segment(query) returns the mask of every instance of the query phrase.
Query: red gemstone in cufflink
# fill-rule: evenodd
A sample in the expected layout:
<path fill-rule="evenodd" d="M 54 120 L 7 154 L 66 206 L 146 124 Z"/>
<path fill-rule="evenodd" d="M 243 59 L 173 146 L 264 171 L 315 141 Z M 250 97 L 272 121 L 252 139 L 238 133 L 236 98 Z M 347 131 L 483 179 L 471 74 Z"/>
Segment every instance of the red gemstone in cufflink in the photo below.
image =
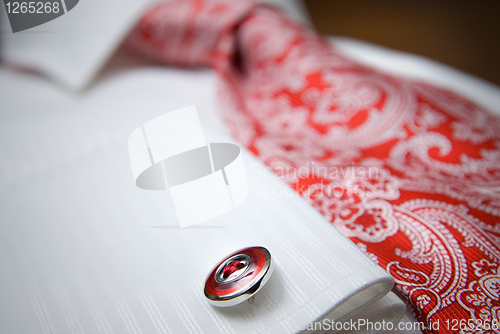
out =
<path fill-rule="evenodd" d="M 274 268 L 274 264 L 271 260 L 270 252 L 264 247 L 249 247 L 233 253 L 220 261 L 218 265 L 214 267 L 207 279 L 205 284 L 204 293 L 210 304 L 220 307 L 226 307 L 238 304 L 254 296 L 267 282 L 271 275 Z"/>

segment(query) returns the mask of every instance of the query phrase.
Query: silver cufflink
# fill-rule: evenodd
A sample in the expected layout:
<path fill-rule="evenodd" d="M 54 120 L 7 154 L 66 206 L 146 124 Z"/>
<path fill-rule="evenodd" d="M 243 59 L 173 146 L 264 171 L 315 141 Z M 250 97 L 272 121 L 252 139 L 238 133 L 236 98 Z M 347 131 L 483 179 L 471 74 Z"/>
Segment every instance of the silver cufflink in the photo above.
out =
<path fill-rule="evenodd" d="M 271 254 L 265 247 L 249 247 L 233 253 L 222 260 L 213 268 L 205 282 L 204 294 L 210 304 L 219 307 L 227 307 L 236 305 L 254 296 L 267 282 L 272 274 L 274 267 L 274 263 L 271 259 Z"/>

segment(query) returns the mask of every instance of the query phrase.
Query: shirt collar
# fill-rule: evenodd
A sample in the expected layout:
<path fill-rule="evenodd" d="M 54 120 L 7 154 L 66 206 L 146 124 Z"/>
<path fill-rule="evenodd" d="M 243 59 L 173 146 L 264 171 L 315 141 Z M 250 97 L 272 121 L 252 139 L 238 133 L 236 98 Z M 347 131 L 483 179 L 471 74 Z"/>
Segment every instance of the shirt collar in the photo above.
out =
<path fill-rule="evenodd" d="M 110 56 L 118 46 L 127 33 L 137 21 L 144 10 L 159 0 L 81 0 L 74 8 L 58 18 L 36 27 L 12 34 L 4 7 L 2 6 L 0 21 L 2 34 L 2 46 L 0 50 L 1 60 L 35 70 L 58 82 L 63 86 L 75 91 L 85 88 Z M 289 16 L 307 23 L 308 18 L 303 6 L 299 0 L 264 0 L 263 2 L 277 6 L 284 10 Z"/>

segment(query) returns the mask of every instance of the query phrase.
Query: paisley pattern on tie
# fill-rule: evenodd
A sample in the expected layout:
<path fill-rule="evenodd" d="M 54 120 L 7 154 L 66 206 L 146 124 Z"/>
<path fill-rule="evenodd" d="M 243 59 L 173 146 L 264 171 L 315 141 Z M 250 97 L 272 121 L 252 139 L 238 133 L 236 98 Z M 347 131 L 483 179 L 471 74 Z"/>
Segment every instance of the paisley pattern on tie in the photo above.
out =
<path fill-rule="evenodd" d="M 124 43 L 128 50 L 176 66 L 212 66 L 219 76 L 219 101 L 231 133 L 288 184 L 311 203 L 322 215 L 395 278 L 397 290 L 412 306 L 418 319 L 428 324 L 440 321 L 439 333 L 452 333 L 462 329 L 464 333 L 500 333 L 500 120 L 470 101 L 452 92 L 421 83 L 387 75 L 361 65 L 339 54 L 323 39 L 308 28 L 289 20 L 273 9 L 246 1 L 184 1 L 163 3 L 146 13 Z M 464 320 L 467 327 L 453 326 L 452 319 Z"/>

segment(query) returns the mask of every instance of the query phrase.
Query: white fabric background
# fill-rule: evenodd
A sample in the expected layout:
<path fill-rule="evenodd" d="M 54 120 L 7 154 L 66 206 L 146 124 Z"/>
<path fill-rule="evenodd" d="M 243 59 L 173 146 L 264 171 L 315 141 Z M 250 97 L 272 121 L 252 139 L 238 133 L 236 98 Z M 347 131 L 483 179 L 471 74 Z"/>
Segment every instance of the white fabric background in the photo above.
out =
<path fill-rule="evenodd" d="M 361 305 L 382 296 L 392 287 L 392 278 L 324 220 L 318 213 L 245 151 L 243 155 L 249 177 L 250 193 L 246 201 L 230 212 L 192 229 L 180 229 L 168 193 L 142 190 L 136 187 L 130 169 L 127 145 L 128 135 L 137 125 L 171 110 L 193 103 L 197 104 L 207 141 L 232 142 L 216 115 L 214 75 L 208 71 L 187 72 L 165 68 L 151 68 L 126 71 L 105 77 L 86 93 L 64 100 L 65 96 L 56 97 L 57 89 L 36 78 L 1 70 L 0 85 L 10 88 L 0 93 L 4 106 L 0 128 L 1 175 L 0 208 L 1 233 L 11 253 L 38 319 L 44 332 L 68 333 L 91 332 L 208 332 L 248 333 L 267 332 L 291 332 L 324 315 L 357 292 L 364 292 Z M 205 277 L 216 262 L 231 251 L 251 245 L 262 245 L 268 248 L 276 260 L 276 269 L 270 281 L 258 295 L 255 303 L 222 310 L 210 307 L 203 298 L 202 289 Z M 19 100 L 21 90 L 37 100 Z"/>
<path fill-rule="evenodd" d="M 90 87 L 80 94 L 68 93 L 38 75 L 0 68 L 0 266 L 4 268 L 0 283 L 1 332 L 40 332 L 40 327 L 46 330 L 83 331 L 94 330 L 119 332 L 124 328 L 131 331 L 167 329 L 168 303 L 158 301 L 159 296 L 168 296 L 169 288 L 163 288 L 171 274 L 163 260 L 181 252 L 173 245 L 179 238 L 180 230 L 149 227 L 175 222 L 175 213 L 167 207 L 168 195 L 136 189 L 128 172 L 124 139 L 128 131 L 157 115 L 191 104 L 197 104 L 209 141 L 230 141 L 217 112 L 214 93 L 214 77 L 210 71 L 181 71 L 157 68 L 131 70 L 138 65 L 116 57 L 92 85 L 87 86 L 139 13 L 149 2 L 120 1 L 123 10 L 113 17 L 116 29 L 106 29 L 110 23 L 105 16 L 94 16 L 94 29 L 81 29 L 89 20 L 73 25 L 62 34 L 54 34 L 60 28 L 46 24 L 28 32 L 16 34 L 18 40 L 6 38 L 5 19 L 2 15 L 2 56 L 10 61 L 33 68 L 71 89 Z M 500 90 L 494 85 L 429 60 L 344 38 L 336 38 L 331 41 L 340 51 L 387 72 L 411 77 L 455 90 L 495 112 L 500 113 Z M 261 235 L 232 240 L 239 244 L 269 241 L 267 220 L 286 219 L 296 228 L 303 228 L 297 217 L 313 217 L 308 227 L 315 238 L 322 220 L 305 202 L 295 197 L 276 198 L 272 196 L 251 200 L 246 208 L 228 214 L 219 225 L 223 227 L 186 231 L 206 238 L 213 249 L 225 243 L 215 237 L 222 231 L 230 232 L 239 222 L 257 218 L 252 206 L 257 206 Z M 211 267 L 203 256 L 181 271 L 200 286 L 202 266 Z M 181 311 L 176 313 L 176 326 L 184 330 L 209 329 Z M 302 308 L 306 318 L 312 319 L 333 305 L 334 298 L 323 305 Z M 85 0 L 66 16 L 72 25 L 78 12 L 85 13 L 86 5 L 98 6 L 101 2 Z M 282 3 L 288 12 L 305 21 L 307 17 L 290 2 L 272 1 Z M 144 298 L 130 303 L 142 307 L 137 316 L 127 299 L 137 295 L 136 286 Z M 81 36 L 76 43 L 62 43 L 58 38 L 71 37 L 79 29 Z M 315 257 L 331 250 L 316 250 L 305 255 Z M 294 244 L 309 249 L 300 235 Z M 323 236 L 325 246 L 338 236 Z M 132 270 L 134 265 L 155 272 L 149 277 L 146 270 Z M 253 168 L 261 169 L 263 165 L 250 165 L 249 177 Z M 219 320 L 214 326 L 230 329 Z M 277 180 L 265 179 L 272 185 L 281 185 Z M 272 240 L 279 248 L 283 247 L 281 240 Z M 64 24 L 63 17 L 51 23 Z M 246 164 L 255 162 L 246 154 Z M 268 318 L 255 328 L 267 325 Z M 304 279 L 304 287 L 314 283 Z M 305 288 L 313 296 L 317 290 Z M 216 254 L 211 254 L 213 262 L 218 260 Z M 140 217 L 147 210 L 147 218 Z M 303 269 L 297 277 L 304 277 Z M 220 249 L 220 258 L 226 250 Z"/>

